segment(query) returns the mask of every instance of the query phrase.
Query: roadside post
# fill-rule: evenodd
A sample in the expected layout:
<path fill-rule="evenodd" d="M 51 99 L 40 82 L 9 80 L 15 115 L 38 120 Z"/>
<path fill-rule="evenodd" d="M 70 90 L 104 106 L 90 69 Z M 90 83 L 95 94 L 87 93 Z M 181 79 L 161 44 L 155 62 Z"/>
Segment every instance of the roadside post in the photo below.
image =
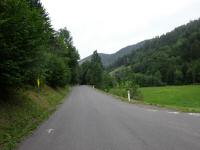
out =
<path fill-rule="evenodd" d="M 38 91 L 38 96 L 40 96 L 40 79 L 38 77 L 37 81 Z"/>
<path fill-rule="evenodd" d="M 128 100 L 130 103 L 130 90 L 128 90 Z"/>

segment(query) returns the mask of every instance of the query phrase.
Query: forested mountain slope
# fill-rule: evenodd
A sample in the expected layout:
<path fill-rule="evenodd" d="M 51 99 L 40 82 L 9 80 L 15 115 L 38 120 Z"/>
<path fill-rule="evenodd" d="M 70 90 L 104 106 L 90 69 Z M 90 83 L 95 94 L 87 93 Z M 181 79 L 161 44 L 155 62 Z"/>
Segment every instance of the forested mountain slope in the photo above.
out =
<path fill-rule="evenodd" d="M 109 54 L 99 53 L 99 57 L 100 56 L 104 67 L 107 67 L 111 65 L 116 61 L 126 55 L 130 54 L 135 50 L 142 47 L 145 42 L 146 41 L 141 41 L 143 42 L 140 42 L 136 44 L 125 47 L 116 52 L 117 53 Z M 89 60 L 90 62 L 91 56 L 91 55 L 85 58 L 80 61 L 79 60 L 79 64 L 81 64 L 86 61 Z"/>
<path fill-rule="evenodd" d="M 131 54 L 124 56 L 116 61 L 108 67 L 108 70 L 114 72 L 114 76 L 120 81 L 127 80 L 133 80 L 137 83 L 143 86 L 170 84 L 179 84 L 200 83 L 200 18 L 187 24 L 176 28 L 174 30 L 163 35 L 146 41 L 142 47 L 132 52 Z M 124 69 L 116 69 L 120 67 L 122 68 Z M 121 67 L 122 66 L 127 66 L 125 67 Z"/>

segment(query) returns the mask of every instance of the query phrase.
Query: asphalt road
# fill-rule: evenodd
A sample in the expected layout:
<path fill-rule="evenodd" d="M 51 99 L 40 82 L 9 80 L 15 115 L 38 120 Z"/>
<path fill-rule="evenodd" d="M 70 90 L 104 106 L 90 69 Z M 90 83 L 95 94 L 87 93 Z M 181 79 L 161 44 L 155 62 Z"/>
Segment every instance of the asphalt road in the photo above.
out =
<path fill-rule="evenodd" d="M 68 98 L 52 116 L 44 123 L 29 137 L 19 145 L 19 150 L 200 150 L 200 115 L 182 113 L 136 105 L 124 103 L 112 97 L 86 86 L 79 86 L 74 88 Z"/>

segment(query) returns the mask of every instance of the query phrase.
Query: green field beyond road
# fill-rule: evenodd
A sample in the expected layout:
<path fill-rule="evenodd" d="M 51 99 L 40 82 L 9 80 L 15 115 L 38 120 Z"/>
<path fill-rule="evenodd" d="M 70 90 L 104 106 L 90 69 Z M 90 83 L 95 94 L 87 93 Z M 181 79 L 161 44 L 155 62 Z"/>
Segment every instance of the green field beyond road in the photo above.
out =
<path fill-rule="evenodd" d="M 200 85 L 187 85 L 183 86 L 174 86 L 156 87 L 150 87 L 140 88 L 140 90 L 142 94 L 144 102 L 151 104 L 156 104 L 161 106 L 165 106 L 173 108 L 176 108 L 183 111 L 193 111 L 200 112 Z"/>

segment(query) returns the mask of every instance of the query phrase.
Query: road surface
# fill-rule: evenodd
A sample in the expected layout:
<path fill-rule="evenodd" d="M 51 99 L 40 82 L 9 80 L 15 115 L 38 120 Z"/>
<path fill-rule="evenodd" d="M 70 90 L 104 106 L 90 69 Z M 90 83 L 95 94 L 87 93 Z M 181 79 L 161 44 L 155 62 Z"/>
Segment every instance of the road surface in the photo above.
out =
<path fill-rule="evenodd" d="M 68 98 L 52 116 L 44 123 L 29 137 L 19 145 L 19 150 L 200 150 L 200 118 L 199 114 L 192 114 L 182 113 L 136 105 L 125 103 L 96 90 L 86 86 L 76 86 L 72 91 Z"/>

